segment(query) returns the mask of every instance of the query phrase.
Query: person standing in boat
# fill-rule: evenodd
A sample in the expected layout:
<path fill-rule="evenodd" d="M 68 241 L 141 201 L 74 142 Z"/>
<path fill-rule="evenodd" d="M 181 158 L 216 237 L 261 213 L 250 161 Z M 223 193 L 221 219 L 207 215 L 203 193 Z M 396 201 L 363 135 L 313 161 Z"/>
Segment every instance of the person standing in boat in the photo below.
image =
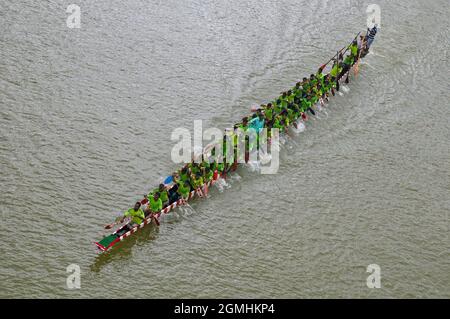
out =
<path fill-rule="evenodd" d="M 376 34 L 378 30 L 377 28 L 377 24 L 376 23 L 372 29 L 369 29 L 368 27 L 366 37 L 367 43 L 366 45 L 368 51 L 373 42 Z"/>

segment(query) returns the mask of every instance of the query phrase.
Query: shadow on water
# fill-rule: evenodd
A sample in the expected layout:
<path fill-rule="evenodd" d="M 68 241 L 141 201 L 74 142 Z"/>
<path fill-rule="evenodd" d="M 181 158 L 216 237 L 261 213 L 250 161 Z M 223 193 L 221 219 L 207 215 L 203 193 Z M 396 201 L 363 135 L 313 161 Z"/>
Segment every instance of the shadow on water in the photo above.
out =
<path fill-rule="evenodd" d="M 127 259 L 132 255 L 132 250 L 135 245 L 143 245 L 147 244 L 157 238 L 159 231 L 159 227 L 154 225 L 149 225 L 143 228 L 139 231 L 120 242 L 116 245 L 110 250 L 106 252 L 101 253 L 99 252 L 90 268 L 94 272 L 100 272 L 103 267 L 112 261 L 116 261 L 120 260 Z"/>

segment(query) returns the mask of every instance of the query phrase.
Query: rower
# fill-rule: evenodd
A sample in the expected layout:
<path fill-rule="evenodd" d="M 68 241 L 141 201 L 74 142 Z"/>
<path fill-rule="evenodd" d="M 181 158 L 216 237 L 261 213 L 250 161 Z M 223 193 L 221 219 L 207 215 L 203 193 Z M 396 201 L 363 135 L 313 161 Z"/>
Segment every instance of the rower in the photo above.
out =
<path fill-rule="evenodd" d="M 159 186 L 158 193 L 160 194 L 160 198 L 162 202 L 163 207 L 166 207 L 168 205 L 169 201 L 168 193 L 166 188 L 164 184 L 160 184 Z"/>
<path fill-rule="evenodd" d="M 190 177 L 191 171 L 189 166 L 187 163 L 182 169 L 180 173 L 180 180 L 184 182 L 189 180 L 189 175 Z"/>
<path fill-rule="evenodd" d="M 280 103 L 279 103 L 282 109 L 286 108 L 288 103 L 287 98 L 287 92 L 283 92 L 282 95 L 279 100 L 280 100 Z"/>
<path fill-rule="evenodd" d="M 203 193 L 202 189 L 203 183 L 203 179 L 199 172 L 195 175 L 193 174 L 192 173 L 190 178 L 191 184 L 192 189 L 194 189 L 199 197 L 203 197 Z"/>
<path fill-rule="evenodd" d="M 293 102 L 294 98 L 293 93 L 292 95 L 292 90 L 288 90 L 287 93 L 286 102 L 287 100 L 288 104 Z"/>
<path fill-rule="evenodd" d="M 301 83 L 299 82 L 297 82 L 293 90 L 294 99 L 300 96 L 301 96 L 301 89 L 302 91 Z"/>
<path fill-rule="evenodd" d="M 313 88 L 317 83 L 317 80 L 315 75 L 313 74 L 311 74 L 310 77 L 309 81 L 311 84 Z"/>
<path fill-rule="evenodd" d="M 353 56 L 354 55 L 350 54 L 346 56 L 343 62 L 343 67 L 341 72 L 340 73 L 338 78 L 340 78 L 347 73 L 353 64 Z M 348 83 L 348 78 L 347 76 L 346 83 Z"/>
<path fill-rule="evenodd" d="M 313 109 L 310 107 L 312 106 L 311 99 L 312 98 L 311 95 L 308 95 L 307 98 L 303 99 L 302 99 L 301 103 L 302 108 L 304 111 L 304 112 L 308 111 L 313 115 L 315 115 L 315 113 Z"/>
<path fill-rule="evenodd" d="M 140 202 L 136 202 L 135 206 L 127 211 L 121 219 L 120 222 L 122 223 L 126 217 L 131 217 L 131 220 L 126 226 L 129 230 L 141 224 L 145 218 L 145 215 L 141 208 L 141 204 Z"/>
<path fill-rule="evenodd" d="M 338 64 L 336 60 L 334 60 L 332 68 L 330 72 L 331 77 L 336 78 L 338 74 Z"/>
<path fill-rule="evenodd" d="M 189 196 L 191 189 L 190 185 L 188 181 L 183 181 L 185 182 L 180 182 L 178 185 L 177 193 L 183 200 L 187 200 L 189 197 Z"/>
<path fill-rule="evenodd" d="M 272 121 L 273 117 L 273 112 L 272 103 L 268 103 L 265 109 L 264 110 L 264 114 L 266 118 L 269 122 Z"/>
<path fill-rule="evenodd" d="M 206 182 L 208 182 L 212 180 L 213 178 L 213 174 L 214 172 L 209 168 L 211 167 L 206 167 L 205 170 L 205 175 L 204 175 Z"/>
<path fill-rule="evenodd" d="M 159 192 L 155 192 L 153 195 L 148 197 L 149 202 L 148 207 L 152 213 L 157 213 L 162 210 L 163 206 L 162 200 L 161 200 Z"/>
<path fill-rule="evenodd" d="M 302 88 L 303 88 L 303 92 L 305 92 L 309 89 L 309 85 L 308 80 L 306 77 L 303 77 L 301 84 Z"/>
<path fill-rule="evenodd" d="M 356 38 L 349 47 L 350 52 L 353 59 L 353 63 L 355 63 L 358 57 L 358 46 Z M 345 61 L 344 62 L 345 64 Z"/>

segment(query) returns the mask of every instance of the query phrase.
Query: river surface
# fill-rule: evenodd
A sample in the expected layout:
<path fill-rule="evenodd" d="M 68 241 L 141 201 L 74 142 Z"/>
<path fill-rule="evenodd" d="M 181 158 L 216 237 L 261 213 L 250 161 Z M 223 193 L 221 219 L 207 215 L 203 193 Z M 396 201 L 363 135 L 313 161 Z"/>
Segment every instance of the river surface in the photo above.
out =
<path fill-rule="evenodd" d="M 447 0 L 377 1 L 381 9 L 381 29 L 355 80 L 353 76 L 346 92 L 333 98 L 319 118 L 308 122 L 306 131 L 288 141 L 281 153 L 279 173 L 263 176 L 241 167 L 223 194 L 212 188 L 210 199 L 192 202 L 193 211 L 178 211 L 178 215 L 164 220 L 159 229 L 149 227 L 123 242 L 110 253 L 99 256 L 93 243 L 107 233 L 101 229 L 179 165 L 171 162 L 171 133 L 175 127 L 193 128 L 193 120 L 203 120 L 204 127 L 227 128 L 248 113 L 251 105 L 266 102 L 316 70 L 360 31 L 365 31 L 367 1 L 285 1 L 115 0 L 77 1 L 81 9 L 81 29 L 68 29 L 66 8 L 73 1 L 0 1 L 0 197 L 1 221 L 0 298 L 227 298 L 231 297 L 304 298 L 386 298 L 450 297 L 450 244 L 449 237 L 450 177 L 449 4 Z M 369 289 L 366 284 L 369 264 L 378 264 L 381 270 L 381 289 Z M 81 289 L 67 289 L 68 265 L 80 265 Z"/>

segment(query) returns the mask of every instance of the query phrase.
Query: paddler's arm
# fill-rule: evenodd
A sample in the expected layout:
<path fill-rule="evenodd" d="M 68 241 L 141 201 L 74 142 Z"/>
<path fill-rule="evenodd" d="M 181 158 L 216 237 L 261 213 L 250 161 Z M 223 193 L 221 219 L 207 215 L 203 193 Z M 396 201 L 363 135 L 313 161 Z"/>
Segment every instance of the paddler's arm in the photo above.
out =
<path fill-rule="evenodd" d="M 105 229 L 109 229 L 113 227 L 115 225 L 119 223 L 123 223 L 123 222 L 126 217 L 127 216 L 118 216 L 113 223 L 105 225 L 104 227 Z"/>

